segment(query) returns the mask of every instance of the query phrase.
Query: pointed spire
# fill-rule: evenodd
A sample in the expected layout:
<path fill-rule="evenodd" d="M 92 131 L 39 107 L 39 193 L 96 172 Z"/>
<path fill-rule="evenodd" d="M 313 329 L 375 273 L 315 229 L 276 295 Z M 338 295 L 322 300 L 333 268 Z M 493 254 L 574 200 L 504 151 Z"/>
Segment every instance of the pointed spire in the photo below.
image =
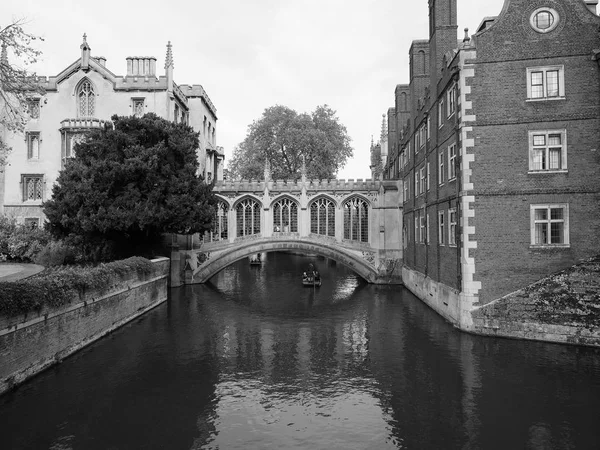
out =
<path fill-rule="evenodd" d="M 90 69 L 89 68 L 90 52 L 91 48 L 87 42 L 87 36 L 84 32 L 83 37 L 83 41 L 80 47 L 81 49 L 81 66 L 82 70 L 86 71 Z"/>
<path fill-rule="evenodd" d="M 174 64 L 172 52 L 172 46 L 170 41 L 168 41 L 167 48 L 167 50 L 165 62 L 165 69 L 172 68 L 174 68 Z"/>
<path fill-rule="evenodd" d="M 264 181 L 267 182 L 271 181 L 271 173 L 270 164 L 268 159 L 265 159 L 264 174 Z"/>
<path fill-rule="evenodd" d="M 305 155 L 302 155 L 301 158 L 302 158 L 301 175 L 302 182 L 306 182 L 307 178 L 307 172 Z"/>
<path fill-rule="evenodd" d="M 387 137 L 388 133 L 387 126 L 386 115 L 384 114 L 382 114 L 382 118 L 381 135 L 381 139 L 380 137 L 381 142 L 386 141 L 387 141 Z"/>
<path fill-rule="evenodd" d="M 0 64 L 3 65 L 8 66 L 7 46 L 6 42 L 2 41 L 0 57 Z"/>

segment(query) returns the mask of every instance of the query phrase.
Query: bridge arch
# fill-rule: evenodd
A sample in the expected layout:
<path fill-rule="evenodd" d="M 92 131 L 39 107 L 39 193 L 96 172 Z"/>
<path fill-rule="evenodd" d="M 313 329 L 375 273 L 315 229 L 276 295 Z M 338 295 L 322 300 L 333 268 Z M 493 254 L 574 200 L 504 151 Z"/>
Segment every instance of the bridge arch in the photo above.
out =
<path fill-rule="evenodd" d="M 317 242 L 294 238 L 280 239 L 271 239 L 253 240 L 232 248 L 228 248 L 214 256 L 210 256 L 194 271 L 192 283 L 203 283 L 207 281 L 214 275 L 233 263 L 257 253 L 264 252 L 293 250 L 294 251 L 302 251 L 332 259 L 351 269 L 365 280 L 372 283 L 378 279 L 378 272 L 374 266 L 361 256 L 342 247 L 326 242 Z"/>

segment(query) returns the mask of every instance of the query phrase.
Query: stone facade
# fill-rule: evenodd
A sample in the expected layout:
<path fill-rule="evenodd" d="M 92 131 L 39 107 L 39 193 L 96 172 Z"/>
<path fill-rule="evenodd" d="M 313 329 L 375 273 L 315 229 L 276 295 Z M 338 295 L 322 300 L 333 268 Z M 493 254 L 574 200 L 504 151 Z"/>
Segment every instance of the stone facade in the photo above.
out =
<path fill-rule="evenodd" d="M 600 140 L 600 76 L 598 62 L 600 40 L 596 1 L 570 0 L 507 0 L 498 17 L 485 18 L 474 35 L 457 40 L 456 0 L 429 0 L 430 18 L 429 40 L 414 41 L 410 49 L 410 84 L 395 87 L 395 105 L 388 116 L 389 138 L 389 155 L 384 171 L 385 178 L 403 180 L 403 223 L 404 261 L 403 276 L 406 286 L 450 321 L 464 329 L 473 328 L 471 311 L 580 261 L 600 253 L 600 155 L 598 147 Z"/>
<path fill-rule="evenodd" d="M 12 149 L 7 165 L 0 174 L 0 214 L 16 218 L 19 222 L 32 221 L 40 224 L 45 220 L 40 204 L 50 198 L 52 187 L 66 159 L 73 156 L 75 143 L 88 130 L 104 126 L 112 115 L 141 115 L 152 112 L 168 120 L 187 123 L 200 133 L 200 145 L 198 152 L 201 173 L 208 182 L 223 178 L 224 149 L 216 146 L 216 108 L 201 85 L 177 85 L 173 79 L 174 65 L 171 43 L 167 45 L 164 75 L 158 76 L 156 70 L 156 58 L 135 56 L 126 58 L 126 75 L 116 75 L 106 66 L 106 57 L 91 56 L 91 49 L 84 34 L 80 57 L 54 77 L 38 77 L 37 82 L 45 89 L 45 95 L 31 97 L 30 119 L 24 134 L 16 134 L 0 129 L 3 138 Z"/>

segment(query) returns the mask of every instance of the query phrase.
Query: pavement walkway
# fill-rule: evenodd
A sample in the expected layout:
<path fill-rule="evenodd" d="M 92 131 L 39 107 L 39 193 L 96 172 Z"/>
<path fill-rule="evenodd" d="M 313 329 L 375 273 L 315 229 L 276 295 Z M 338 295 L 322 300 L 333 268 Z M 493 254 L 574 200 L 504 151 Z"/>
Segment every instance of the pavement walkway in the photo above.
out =
<path fill-rule="evenodd" d="M 26 278 L 33 275 L 38 273 L 44 270 L 44 266 L 34 264 L 16 263 L 0 263 L 0 282 L 14 281 Z"/>

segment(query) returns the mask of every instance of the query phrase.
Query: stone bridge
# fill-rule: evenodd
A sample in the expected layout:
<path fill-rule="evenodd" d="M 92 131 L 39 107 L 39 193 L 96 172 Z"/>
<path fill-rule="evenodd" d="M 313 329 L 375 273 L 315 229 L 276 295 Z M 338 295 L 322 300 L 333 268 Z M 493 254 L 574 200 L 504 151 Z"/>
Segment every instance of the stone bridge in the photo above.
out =
<path fill-rule="evenodd" d="M 215 274 L 233 262 L 271 251 L 292 251 L 320 255 L 334 260 L 348 267 L 369 282 L 380 284 L 400 284 L 402 268 L 402 199 L 398 181 L 386 180 L 308 180 L 304 177 L 298 181 L 270 180 L 267 175 L 264 181 L 220 181 L 215 184 L 214 191 L 219 200 L 213 230 L 202 235 L 172 237 L 171 282 L 172 286 L 206 282 Z"/>

